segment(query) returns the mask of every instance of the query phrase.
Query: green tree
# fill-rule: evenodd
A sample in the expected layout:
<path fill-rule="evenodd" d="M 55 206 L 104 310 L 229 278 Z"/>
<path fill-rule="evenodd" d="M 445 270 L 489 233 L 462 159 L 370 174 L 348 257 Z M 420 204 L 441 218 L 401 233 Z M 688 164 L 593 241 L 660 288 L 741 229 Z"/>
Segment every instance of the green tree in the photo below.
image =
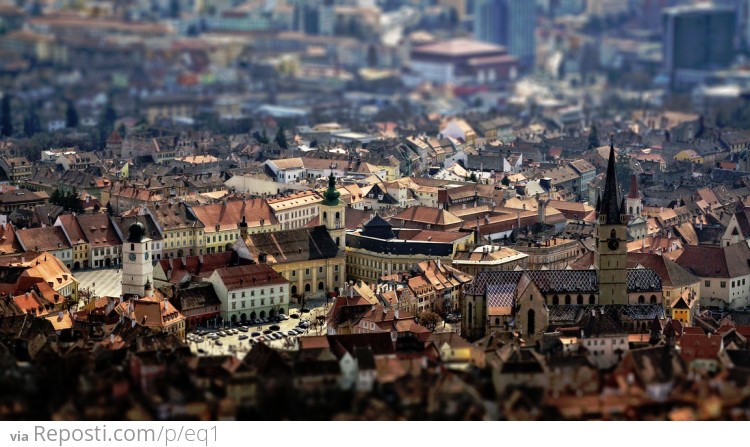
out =
<path fill-rule="evenodd" d="M 11 97 L 8 93 L 4 94 L 1 102 L 0 103 L 0 134 L 5 137 L 13 135 L 13 130 L 11 108 Z"/>
<path fill-rule="evenodd" d="M 66 128 L 76 128 L 79 123 L 79 117 L 73 101 L 68 99 L 66 106 Z"/>
<path fill-rule="evenodd" d="M 476 183 L 477 181 L 478 183 L 478 178 L 476 174 L 477 173 L 472 172 L 470 176 L 469 175 L 469 180 Z"/>
<path fill-rule="evenodd" d="M 437 313 L 430 311 L 424 311 L 419 314 L 418 319 L 420 324 L 429 330 L 434 331 L 440 321 L 440 317 Z"/>
<path fill-rule="evenodd" d="M 288 149 L 288 146 L 286 138 L 284 126 L 280 125 L 276 134 L 275 139 L 276 143 L 282 148 L 284 149 Z"/>
<path fill-rule="evenodd" d="M 268 137 L 267 133 L 265 129 L 263 129 L 261 134 L 257 131 L 256 130 L 253 134 L 254 139 L 260 144 L 268 144 L 270 141 Z"/>
<path fill-rule="evenodd" d="M 53 204 L 55 205 L 62 206 L 62 200 L 63 194 L 59 188 L 57 188 L 51 193 L 49 201 Z"/>
<path fill-rule="evenodd" d="M 510 186 L 510 182 L 511 183 L 509 178 L 508 175 L 505 175 L 501 181 L 502 185 L 506 186 Z"/>

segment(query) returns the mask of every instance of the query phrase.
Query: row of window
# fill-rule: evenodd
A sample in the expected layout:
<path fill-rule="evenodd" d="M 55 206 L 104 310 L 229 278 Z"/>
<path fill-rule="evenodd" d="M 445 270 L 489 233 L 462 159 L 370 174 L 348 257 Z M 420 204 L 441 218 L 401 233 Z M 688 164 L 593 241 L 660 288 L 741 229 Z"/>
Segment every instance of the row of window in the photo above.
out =
<path fill-rule="evenodd" d="M 274 294 L 275 288 L 271 287 L 269 290 L 269 294 Z M 260 296 L 265 295 L 265 289 L 261 288 L 260 291 Z M 246 296 L 246 292 L 242 290 L 241 294 L 241 298 L 245 298 Z M 236 292 L 232 292 L 231 296 L 232 300 L 236 298 Z M 253 297 L 255 296 L 255 290 L 251 290 L 250 292 L 250 296 Z M 284 287 L 282 286 L 280 287 L 279 288 L 279 293 L 283 293 L 284 291 Z"/>
<path fill-rule="evenodd" d="M 240 310 L 247 309 L 246 305 L 247 301 L 244 300 L 240 302 Z M 250 300 L 250 308 L 256 308 L 256 300 Z M 231 302 L 231 310 L 237 310 L 237 302 Z M 269 305 L 276 305 L 275 300 L 272 296 L 269 301 Z M 260 299 L 260 306 L 262 307 L 266 305 L 264 299 Z M 284 304 L 284 300 L 282 296 L 277 303 L 279 304 Z"/>
<path fill-rule="evenodd" d="M 736 280 L 731 281 L 731 287 L 734 287 L 742 285 L 743 287 L 746 283 L 746 279 L 741 279 L 743 280 Z M 726 288 L 728 282 L 724 281 L 720 281 L 720 288 Z M 707 279 L 704 283 L 705 287 L 711 287 L 711 281 Z"/>

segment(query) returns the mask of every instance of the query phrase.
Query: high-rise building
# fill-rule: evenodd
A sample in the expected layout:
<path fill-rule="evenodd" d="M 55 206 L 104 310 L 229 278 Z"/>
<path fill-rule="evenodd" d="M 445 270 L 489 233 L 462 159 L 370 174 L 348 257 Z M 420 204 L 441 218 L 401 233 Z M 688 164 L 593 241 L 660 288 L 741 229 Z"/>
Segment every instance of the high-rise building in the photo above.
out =
<path fill-rule="evenodd" d="M 664 68 L 666 73 L 674 79 L 680 70 L 709 70 L 726 68 L 732 63 L 735 53 L 736 10 L 731 7 L 707 3 L 688 6 L 683 6 L 665 9 L 663 17 L 664 24 L 663 28 Z"/>
<path fill-rule="evenodd" d="M 536 2 L 525 0 L 476 0 L 474 6 L 474 33 L 477 40 L 505 46 L 510 54 L 519 58 L 519 64 L 524 68 L 534 67 L 536 47 L 535 33 L 536 27 Z"/>

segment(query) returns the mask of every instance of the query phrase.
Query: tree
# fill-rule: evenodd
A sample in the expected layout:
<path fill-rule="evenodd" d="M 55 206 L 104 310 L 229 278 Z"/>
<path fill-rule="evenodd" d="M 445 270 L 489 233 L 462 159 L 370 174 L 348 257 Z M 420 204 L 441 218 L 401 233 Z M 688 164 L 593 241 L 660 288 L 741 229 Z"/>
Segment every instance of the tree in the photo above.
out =
<path fill-rule="evenodd" d="M 267 133 L 265 129 L 263 129 L 261 134 L 257 131 L 256 130 L 253 134 L 254 139 L 260 144 L 268 144 L 270 141 L 268 137 Z"/>
<path fill-rule="evenodd" d="M 595 148 L 600 146 L 599 142 L 598 131 L 596 125 L 592 125 L 591 128 L 588 138 L 588 148 L 591 149 Z"/>
<path fill-rule="evenodd" d="M 275 139 L 276 143 L 283 149 L 288 149 L 288 146 L 286 138 L 284 126 L 280 125 L 276 134 Z"/>
<path fill-rule="evenodd" d="M 0 103 L 0 134 L 5 137 L 12 136 L 13 134 L 13 130 L 11 108 L 11 96 L 8 94 L 4 94 L 1 102 Z"/>
<path fill-rule="evenodd" d="M 469 180 L 476 183 L 477 181 L 478 183 L 478 178 L 476 174 L 477 173 L 472 172 L 470 176 L 469 175 Z"/>
<path fill-rule="evenodd" d="M 418 315 L 419 324 L 420 324 L 430 330 L 431 332 L 434 331 L 440 321 L 440 317 L 437 313 L 430 311 L 424 311 Z"/>
<path fill-rule="evenodd" d="M 510 177 L 509 179 L 508 175 L 505 175 L 501 181 L 501 184 L 505 186 L 510 186 Z"/>
<path fill-rule="evenodd" d="M 77 112 L 75 106 L 74 102 L 72 100 L 68 100 L 66 106 L 66 128 L 76 128 L 79 123 L 79 117 Z"/>

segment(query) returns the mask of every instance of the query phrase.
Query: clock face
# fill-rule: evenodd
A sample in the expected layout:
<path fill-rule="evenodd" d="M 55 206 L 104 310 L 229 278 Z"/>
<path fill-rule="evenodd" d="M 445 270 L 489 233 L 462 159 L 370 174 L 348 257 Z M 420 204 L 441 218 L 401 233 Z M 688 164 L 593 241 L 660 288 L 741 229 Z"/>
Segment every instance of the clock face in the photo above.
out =
<path fill-rule="evenodd" d="M 619 246 L 619 242 L 615 239 L 610 239 L 607 244 L 610 250 L 616 250 Z"/>
<path fill-rule="evenodd" d="M 144 257 L 145 260 L 149 260 L 149 256 L 148 252 L 145 252 Z"/>
<path fill-rule="evenodd" d="M 136 259 L 136 254 L 134 253 L 130 253 L 129 256 L 130 261 L 135 261 Z"/>

